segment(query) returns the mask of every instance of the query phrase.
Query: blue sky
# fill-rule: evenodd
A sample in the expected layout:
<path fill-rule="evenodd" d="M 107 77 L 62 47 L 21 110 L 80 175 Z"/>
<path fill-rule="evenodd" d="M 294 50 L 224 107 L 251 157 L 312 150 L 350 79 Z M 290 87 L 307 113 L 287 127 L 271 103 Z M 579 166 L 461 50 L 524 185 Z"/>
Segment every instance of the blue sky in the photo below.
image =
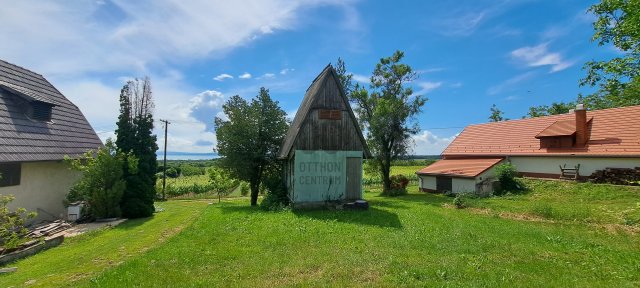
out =
<path fill-rule="evenodd" d="M 491 105 L 495 104 L 511 119 L 522 118 L 530 106 L 575 99 L 578 93 L 589 94 L 593 88 L 578 86 L 578 82 L 585 74 L 581 68 L 587 60 L 612 58 L 618 52 L 610 47 L 599 47 L 591 41 L 593 16 L 585 12 L 594 1 L 565 0 L 555 1 L 350 1 L 328 0 L 291 1 L 272 0 L 238 1 L 108 1 L 26 1 L 6 2 L 0 13 L 0 58 L 42 74 L 79 107 L 103 139 L 114 136 L 119 90 L 127 79 L 147 75 L 151 78 L 156 104 L 156 119 L 169 119 L 169 151 L 210 152 L 216 141 L 212 123 L 226 99 L 237 94 L 248 99 L 256 95 L 261 86 L 269 88 L 271 95 L 292 118 L 310 83 L 324 67 L 342 57 L 356 80 L 366 81 L 379 59 L 399 50 L 405 51 L 405 61 L 419 73 L 419 78 L 411 84 L 415 91 L 430 98 L 417 120 L 423 131 L 414 137 L 416 154 L 438 154 L 466 125 L 486 122 Z M 163 139 L 159 122 L 157 128 L 160 144 Z"/>

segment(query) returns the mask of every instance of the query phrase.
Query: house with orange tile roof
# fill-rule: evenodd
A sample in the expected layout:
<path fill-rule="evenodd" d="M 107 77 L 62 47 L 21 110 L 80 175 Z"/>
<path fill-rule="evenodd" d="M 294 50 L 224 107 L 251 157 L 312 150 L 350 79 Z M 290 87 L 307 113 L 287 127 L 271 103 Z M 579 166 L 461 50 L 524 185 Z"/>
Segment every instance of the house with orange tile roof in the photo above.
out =
<path fill-rule="evenodd" d="M 640 106 L 636 106 L 588 111 L 580 103 L 575 109 L 566 114 L 472 125 L 465 128 L 443 152 L 441 160 L 416 172 L 420 179 L 419 183 L 422 191 L 437 192 L 482 192 L 489 188 L 495 166 L 502 162 L 509 162 L 514 165 L 520 174 L 527 177 L 550 178 L 559 178 L 568 171 L 576 172 L 575 178 L 584 179 L 596 171 L 608 168 L 634 168 L 640 166 Z"/>

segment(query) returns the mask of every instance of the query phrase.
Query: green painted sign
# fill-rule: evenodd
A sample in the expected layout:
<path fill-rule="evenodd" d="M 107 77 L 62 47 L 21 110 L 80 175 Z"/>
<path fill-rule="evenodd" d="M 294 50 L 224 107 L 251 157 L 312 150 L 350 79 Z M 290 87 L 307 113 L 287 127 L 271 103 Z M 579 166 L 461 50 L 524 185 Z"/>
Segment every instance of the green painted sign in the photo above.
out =
<path fill-rule="evenodd" d="M 296 150 L 294 164 L 294 185 L 293 202 L 310 202 L 334 200 L 342 199 L 345 197 L 346 183 L 346 157 L 362 157 L 362 151 L 316 151 Z"/>

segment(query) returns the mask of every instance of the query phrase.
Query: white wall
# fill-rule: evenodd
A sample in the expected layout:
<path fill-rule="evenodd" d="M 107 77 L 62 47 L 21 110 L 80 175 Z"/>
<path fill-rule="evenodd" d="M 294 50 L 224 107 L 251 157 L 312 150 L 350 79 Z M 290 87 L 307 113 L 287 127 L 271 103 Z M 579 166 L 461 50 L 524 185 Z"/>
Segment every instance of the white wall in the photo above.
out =
<path fill-rule="evenodd" d="M 37 221 L 46 219 L 50 220 L 54 218 L 43 211 L 36 211 L 39 208 L 57 217 L 66 219 L 66 209 L 62 203 L 71 186 L 80 176 L 79 172 L 70 170 L 67 164 L 60 161 L 51 161 L 49 162 L 26 162 L 21 164 L 21 176 L 20 185 L 5 187 L 0 187 L 0 194 L 6 195 L 11 194 L 15 196 L 15 200 L 9 204 L 9 208 L 13 210 L 18 207 L 26 208 L 29 212 L 33 211 L 38 213 Z"/>
<path fill-rule="evenodd" d="M 474 178 L 468 179 L 470 178 L 452 178 L 452 192 L 454 193 L 469 192 L 475 192 L 475 186 L 478 178 L 476 176 L 475 180 Z"/>
<path fill-rule="evenodd" d="M 520 172 L 560 174 L 559 165 L 567 164 L 567 167 L 573 167 L 580 163 L 579 172 L 581 176 L 588 176 L 597 170 L 601 170 L 607 168 L 632 168 L 640 166 L 640 158 L 603 158 L 569 157 L 524 157 L 515 156 L 510 157 L 510 161 L 516 168 Z"/>
<path fill-rule="evenodd" d="M 436 189 L 436 177 L 434 176 L 419 176 L 420 182 L 420 188 L 422 188 L 434 190 Z"/>

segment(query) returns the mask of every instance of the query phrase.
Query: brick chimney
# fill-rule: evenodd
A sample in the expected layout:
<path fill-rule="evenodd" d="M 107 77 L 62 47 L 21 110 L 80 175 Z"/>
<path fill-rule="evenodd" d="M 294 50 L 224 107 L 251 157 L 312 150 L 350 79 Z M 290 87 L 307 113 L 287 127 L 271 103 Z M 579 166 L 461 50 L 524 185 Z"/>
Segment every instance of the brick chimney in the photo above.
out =
<path fill-rule="evenodd" d="M 584 147 L 588 140 L 587 121 L 586 110 L 583 104 L 577 104 L 575 109 L 576 131 L 576 147 Z"/>

